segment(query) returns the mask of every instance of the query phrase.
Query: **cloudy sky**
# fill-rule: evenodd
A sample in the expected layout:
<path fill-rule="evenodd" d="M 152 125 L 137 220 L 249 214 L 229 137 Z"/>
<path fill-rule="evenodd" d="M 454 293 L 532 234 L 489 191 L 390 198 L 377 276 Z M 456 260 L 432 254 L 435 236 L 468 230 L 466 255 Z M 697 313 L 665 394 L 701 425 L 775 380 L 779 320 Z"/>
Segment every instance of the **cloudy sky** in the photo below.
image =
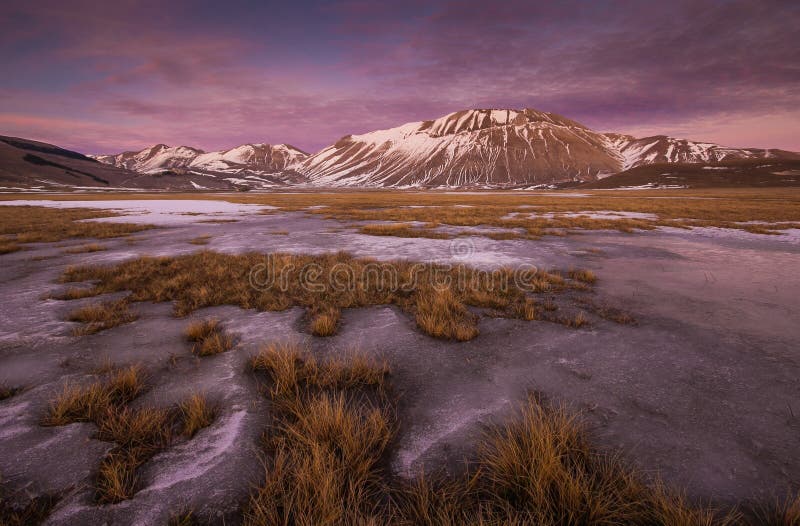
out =
<path fill-rule="evenodd" d="M 532 108 L 560 113 L 596 129 L 641 135 L 666 134 L 736 146 L 773 147 L 800 151 L 800 3 L 796 1 L 543 1 L 487 0 L 374 2 L 254 1 L 29 1 L 5 0 L 0 15 L 0 133 L 42 140 L 87 153 L 110 153 L 159 143 L 193 145 L 210 151 L 249 142 L 289 143 L 311 152 L 348 135 L 436 117 L 465 108 Z"/>

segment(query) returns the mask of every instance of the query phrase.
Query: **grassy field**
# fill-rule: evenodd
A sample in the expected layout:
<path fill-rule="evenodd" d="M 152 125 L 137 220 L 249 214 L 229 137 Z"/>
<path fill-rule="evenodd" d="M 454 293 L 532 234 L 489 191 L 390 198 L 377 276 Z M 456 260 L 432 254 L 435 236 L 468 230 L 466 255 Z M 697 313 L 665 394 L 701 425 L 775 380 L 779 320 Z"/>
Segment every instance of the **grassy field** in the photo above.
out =
<path fill-rule="evenodd" d="M 707 189 L 640 191 L 520 192 L 429 192 L 383 190 L 365 191 L 209 194 L 205 193 L 111 194 L 47 194 L 48 199 L 71 200 L 158 199 L 219 199 L 233 202 L 274 206 L 278 209 L 263 212 L 299 211 L 345 221 L 388 221 L 401 223 L 397 225 L 360 225 L 365 234 L 440 238 L 453 236 L 434 228 L 441 226 L 467 227 L 490 226 L 506 229 L 491 235 L 508 238 L 534 238 L 550 234 L 563 235 L 573 231 L 607 229 L 623 231 L 648 230 L 663 226 L 683 228 L 702 227 L 724 227 L 764 234 L 774 234 L 790 228 L 800 228 L 800 188 L 778 188 L 774 189 Z M 3 194 L 0 199 L 41 198 L 45 195 Z M 652 214 L 656 217 L 624 217 L 626 213 Z M 416 226 L 407 224 L 412 221 L 421 223 Z M 601 218 L 591 216 L 601 212 Z"/>
<path fill-rule="evenodd" d="M 3 205 L 0 209 L 0 254 L 14 252 L 22 249 L 25 243 L 42 242 L 52 242 L 77 238 L 108 238 L 124 236 L 152 228 L 150 225 L 83 221 L 87 219 L 114 217 L 120 215 L 109 211 L 76 208 L 66 209 L 27 206 L 21 207 Z M 67 251 L 71 253 L 90 252 L 104 250 L 103 246 L 95 243 Z"/>

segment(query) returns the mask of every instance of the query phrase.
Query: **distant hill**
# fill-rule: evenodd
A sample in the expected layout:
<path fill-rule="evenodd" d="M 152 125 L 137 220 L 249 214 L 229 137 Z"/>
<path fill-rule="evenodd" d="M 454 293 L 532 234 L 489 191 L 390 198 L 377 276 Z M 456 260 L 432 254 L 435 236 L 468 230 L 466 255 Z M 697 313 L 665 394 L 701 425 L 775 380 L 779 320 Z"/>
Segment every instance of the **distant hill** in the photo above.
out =
<path fill-rule="evenodd" d="M 727 187 L 779 187 L 800 186 L 800 160 L 762 159 L 724 161 L 713 163 L 661 163 L 635 167 L 600 180 L 586 183 L 578 186 L 579 188 L 596 189 L 627 188 L 662 188 L 677 187 L 700 188 Z"/>

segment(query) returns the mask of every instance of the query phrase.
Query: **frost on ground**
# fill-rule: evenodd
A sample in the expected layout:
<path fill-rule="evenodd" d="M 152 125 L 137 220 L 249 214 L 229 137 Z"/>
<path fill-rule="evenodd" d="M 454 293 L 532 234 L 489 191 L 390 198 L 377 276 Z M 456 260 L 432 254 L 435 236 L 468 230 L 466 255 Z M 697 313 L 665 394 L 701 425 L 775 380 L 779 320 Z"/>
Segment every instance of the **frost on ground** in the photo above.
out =
<path fill-rule="evenodd" d="M 270 206 L 233 203 L 220 200 L 184 200 L 153 199 L 149 200 L 73 201 L 33 200 L 0 201 L 0 205 L 13 206 L 43 206 L 59 208 L 91 208 L 118 211 L 124 215 L 116 217 L 93 219 L 91 221 L 99 221 L 153 224 L 163 226 L 189 224 L 206 220 L 236 220 L 248 215 L 257 214 L 260 210 L 275 208 Z"/>

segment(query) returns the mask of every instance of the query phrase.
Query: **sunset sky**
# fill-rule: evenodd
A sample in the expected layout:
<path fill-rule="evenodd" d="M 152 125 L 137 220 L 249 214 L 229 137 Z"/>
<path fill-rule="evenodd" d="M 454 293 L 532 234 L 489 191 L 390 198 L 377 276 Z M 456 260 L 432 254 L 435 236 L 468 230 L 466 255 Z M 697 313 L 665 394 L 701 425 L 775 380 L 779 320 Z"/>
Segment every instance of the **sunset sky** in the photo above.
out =
<path fill-rule="evenodd" d="M 137 149 L 156 143 L 183 144 L 213 150 L 250 142 L 290 143 L 312 153 L 346 135 L 432 118 L 465 108 L 532 108 L 559 113 L 602 131 L 617 131 L 639 135 L 665 134 L 735 146 L 774 147 L 800 151 L 800 2 L 796 1 L 523 1 L 281 2 L 207 1 L 115 2 L 10 0 L 0 10 L 0 133 L 41 140 L 87 153 L 107 153 Z"/>

